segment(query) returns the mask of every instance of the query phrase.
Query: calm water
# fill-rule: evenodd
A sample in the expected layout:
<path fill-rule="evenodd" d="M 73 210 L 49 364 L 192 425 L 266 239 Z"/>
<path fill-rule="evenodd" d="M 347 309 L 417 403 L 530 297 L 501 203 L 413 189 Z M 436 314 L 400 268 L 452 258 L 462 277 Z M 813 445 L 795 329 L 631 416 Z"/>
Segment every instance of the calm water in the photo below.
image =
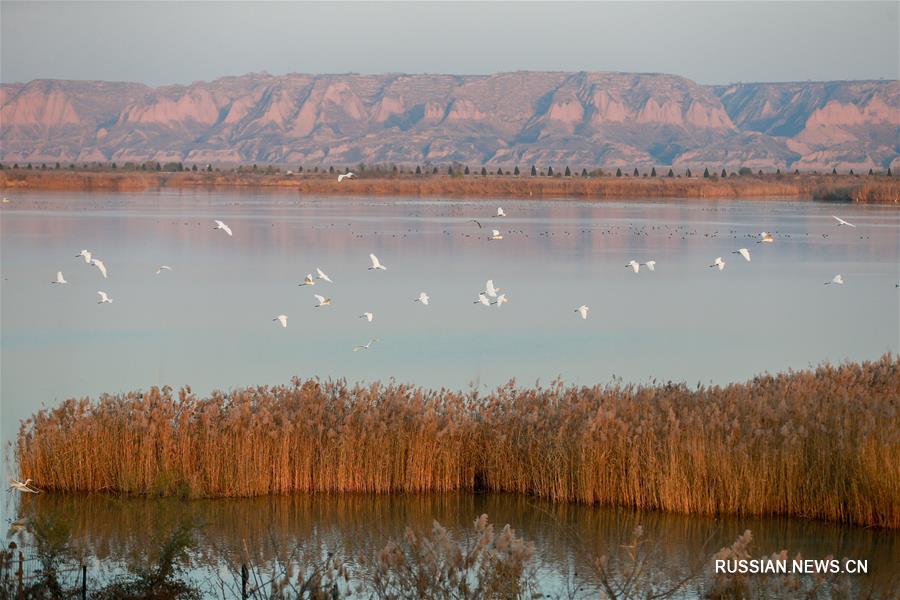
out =
<path fill-rule="evenodd" d="M 760 372 L 803 368 L 822 361 L 872 359 L 900 347 L 900 212 L 895 208 L 770 201 L 668 202 L 471 201 L 305 198 L 290 194 L 194 191 L 132 194 L 14 194 L 0 210 L 0 327 L 0 436 L 6 449 L 21 419 L 64 398 L 164 385 L 190 385 L 196 391 L 289 381 L 292 376 L 344 377 L 352 381 L 390 378 L 430 386 L 495 386 L 514 378 L 522 384 L 555 379 L 584 384 L 655 379 L 721 383 L 744 380 Z M 711 520 L 537 504 L 529 500 L 478 496 L 411 498 L 314 497 L 187 503 L 47 496 L 21 508 L 6 502 L 6 515 L 58 505 L 79 518 L 81 535 L 98 555 L 120 556 L 141 538 L 141 528 L 187 510 L 206 517 L 212 537 L 231 543 L 267 530 L 302 541 L 314 530 L 337 544 L 359 543 L 375 548 L 409 524 L 428 525 L 435 517 L 458 529 L 484 511 L 500 524 L 510 522 L 536 543 L 554 582 L 573 564 L 614 547 L 639 520 L 662 545 L 662 565 L 701 555 L 704 540 L 714 552 L 749 527 L 758 536 L 757 555 L 786 548 L 818 559 L 828 554 L 865 558 L 886 565 L 898 563 L 897 535 L 815 523 L 769 519 Z M 472 304 L 490 277 L 510 301 L 500 309 Z M 319 265 L 335 281 L 310 288 L 296 285 Z M 109 268 L 109 280 L 75 256 L 85 247 Z M 636 274 L 623 267 L 630 260 L 657 260 L 656 271 Z M 369 252 L 376 253 L 389 270 L 367 271 Z M 234 230 L 233 238 L 212 229 L 212 219 L 223 219 Z M 313 292 L 332 298 L 333 306 L 314 309 Z M 775 244 L 756 244 L 758 232 L 774 232 Z M 108 291 L 115 303 L 98 306 L 96 290 Z M 856 229 L 835 226 L 832 213 L 859 225 Z M 731 253 L 742 246 L 751 249 L 751 264 Z M 587 322 L 572 311 L 583 303 L 592 308 Z M 351 347 L 379 337 L 369 351 L 353 353 Z M 271 321 L 280 312 L 290 316 L 287 330 Z M 412 302 L 422 290 L 432 297 L 428 307 Z M 502 242 L 485 239 L 493 226 L 504 232 Z M 723 272 L 708 267 L 718 255 L 728 262 Z M 70 285 L 49 285 L 61 269 Z M 841 272 L 845 286 L 822 285 Z M 564 532 L 573 529 L 588 539 L 576 543 Z M 376 313 L 373 324 L 358 318 L 365 310 Z M 172 265 L 174 271 L 154 275 L 160 264 Z M 492 218 L 499 203 L 509 216 Z M 484 230 L 466 220 L 479 218 Z"/>

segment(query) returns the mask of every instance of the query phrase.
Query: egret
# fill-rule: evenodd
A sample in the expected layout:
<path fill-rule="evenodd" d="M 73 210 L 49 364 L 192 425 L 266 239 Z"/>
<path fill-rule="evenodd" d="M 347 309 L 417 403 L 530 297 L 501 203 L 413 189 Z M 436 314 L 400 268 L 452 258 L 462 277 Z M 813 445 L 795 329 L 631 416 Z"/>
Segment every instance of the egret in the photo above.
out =
<path fill-rule="evenodd" d="M 582 320 L 586 320 L 588 316 L 589 307 L 585 305 L 581 305 L 581 306 L 577 308 L 574 312 L 576 312 L 580 313 Z"/>
<path fill-rule="evenodd" d="M 156 271 L 156 275 L 158 275 L 162 272 L 165 271 L 171 271 L 173 270 L 171 266 L 165 265 L 160 265 Z"/>
<path fill-rule="evenodd" d="M 220 220 L 214 220 L 216 227 L 213 229 L 220 229 L 226 232 L 229 236 L 233 235 L 230 227 Z"/>
<path fill-rule="evenodd" d="M 490 306 L 490 302 L 487 296 L 483 293 L 479 293 L 478 295 L 478 299 L 477 300 L 472 303 L 474 303 L 478 304 L 479 303 L 485 306 Z"/>
<path fill-rule="evenodd" d="M 774 242 L 774 238 L 773 237 L 770 233 L 764 231 L 759 234 L 760 239 L 758 243 L 770 243 Z"/>
<path fill-rule="evenodd" d="M 654 260 L 650 260 L 640 264 L 647 267 L 650 272 L 655 271 L 655 267 L 656 261 Z"/>
<path fill-rule="evenodd" d="M 505 217 L 506 215 L 502 207 L 498 207 L 497 210 L 496 216 L 499 217 Z"/>
<path fill-rule="evenodd" d="M 360 350 L 368 350 L 372 344 L 379 340 L 376 338 L 374 338 L 369 340 L 370 341 L 363 345 L 356 345 L 352 347 L 353 352 L 356 352 Z"/>
<path fill-rule="evenodd" d="M 97 267 L 100 272 L 105 280 L 107 277 L 107 270 L 103 261 L 93 258 L 91 260 L 91 264 Z"/>
<path fill-rule="evenodd" d="M 708 265 L 711 267 L 717 267 L 720 271 L 724 270 L 725 266 L 725 262 L 722 257 L 717 257 L 712 265 Z"/>
<path fill-rule="evenodd" d="M 287 315 L 281 314 L 272 319 L 274 321 L 278 321 L 284 329 L 285 328 L 287 327 L 288 318 Z"/>
<path fill-rule="evenodd" d="M 315 281 L 312 276 L 312 274 L 308 274 L 305 278 L 303 283 L 297 285 L 302 286 L 313 286 L 315 285 Z"/>
<path fill-rule="evenodd" d="M 339 183 L 343 181 L 345 179 L 351 179 L 355 177 L 355 174 L 351 172 L 348 172 L 344 174 L 339 174 L 337 179 Z"/>
<path fill-rule="evenodd" d="M 65 280 L 61 271 L 58 271 L 56 275 L 56 280 L 51 282 L 51 284 L 65 284 L 69 283 Z"/>
<path fill-rule="evenodd" d="M 316 278 L 320 280 L 324 280 L 330 283 L 334 283 L 333 282 L 330 277 L 326 274 L 318 267 L 316 267 L 317 274 Z"/>
<path fill-rule="evenodd" d="M 386 270 L 386 267 L 382 265 L 376 255 L 370 253 L 369 256 L 372 264 L 368 270 Z"/>
<path fill-rule="evenodd" d="M 836 216 L 832 215 L 832 219 L 833 218 L 838 222 L 838 226 L 847 226 L 851 227 L 856 228 L 856 225 L 853 224 Z"/>
<path fill-rule="evenodd" d="M 508 302 L 508 300 L 506 296 L 506 294 L 500 294 L 495 301 L 491 302 L 492 305 L 496 305 L 499 309 L 502 305 Z"/>
<path fill-rule="evenodd" d="M 501 288 L 495 287 L 492 279 L 486 281 L 485 291 L 482 293 L 493 298 L 497 298 L 497 292 L 499 292 Z"/>
<path fill-rule="evenodd" d="M 16 490 L 25 493 L 31 493 L 35 494 L 41 491 L 31 485 L 32 479 L 27 478 L 24 483 L 14 479 L 10 479 L 10 485 L 7 491 Z"/>
<path fill-rule="evenodd" d="M 371 323 L 373 321 L 374 315 L 372 312 L 364 312 L 363 314 L 359 316 L 359 318 L 363 318 L 367 320 L 367 321 Z"/>
<path fill-rule="evenodd" d="M 749 250 L 746 248 L 740 248 L 739 250 L 731 252 L 733 253 L 731 254 L 740 254 L 747 262 L 751 262 L 751 258 Z"/>
<path fill-rule="evenodd" d="M 99 294 L 100 299 L 98 302 L 99 304 L 108 303 L 112 303 L 113 299 L 109 297 L 107 293 L 103 291 L 98 291 L 98 296 Z"/>
<path fill-rule="evenodd" d="M 418 297 L 413 301 L 419 302 L 423 303 L 422 304 L 427 306 L 429 304 L 430 298 L 427 294 L 426 292 L 421 292 Z"/>
<path fill-rule="evenodd" d="M 825 285 L 833 284 L 842 285 L 845 283 L 841 274 L 838 274 L 833 277 L 831 281 L 825 282 Z"/>
<path fill-rule="evenodd" d="M 85 249 L 83 249 L 78 255 L 74 255 L 77 257 L 75 258 L 82 257 L 83 259 L 86 264 L 90 264 L 91 260 L 92 254 L 91 252 Z"/>
<path fill-rule="evenodd" d="M 634 273 L 639 273 L 640 265 L 637 261 L 633 260 L 631 260 L 626 266 L 625 264 L 625 268 L 630 268 L 632 269 Z"/>
<path fill-rule="evenodd" d="M 492 234 L 489 239 L 492 240 L 501 240 L 504 238 L 503 237 L 499 230 L 493 229 Z"/>
<path fill-rule="evenodd" d="M 318 304 L 315 305 L 315 307 L 320 307 L 327 306 L 331 305 L 331 298 L 326 298 L 318 294 L 314 294 L 314 296 L 317 300 Z"/>

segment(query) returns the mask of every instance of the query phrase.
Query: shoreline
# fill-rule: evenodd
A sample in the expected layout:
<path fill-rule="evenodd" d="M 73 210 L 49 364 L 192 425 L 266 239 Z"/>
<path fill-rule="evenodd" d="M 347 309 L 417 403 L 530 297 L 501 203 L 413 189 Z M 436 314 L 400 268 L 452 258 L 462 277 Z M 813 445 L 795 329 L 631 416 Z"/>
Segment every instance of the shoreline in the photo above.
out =
<path fill-rule="evenodd" d="M 0 190 L 5 195 L 18 190 L 103 191 L 141 191 L 162 189 L 219 188 L 285 189 L 313 195 L 542 199 L 565 198 L 592 200 L 647 198 L 716 199 L 759 199 L 776 197 L 791 200 L 816 200 L 880 204 L 900 204 L 900 181 L 887 175 L 780 175 L 774 174 L 704 178 L 700 177 L 548 177 L 481 175 L 454 176 L 442 175 L 417 176 L 404 174 L 391 177 L 368 175 L 339 183 L 331 174 L 302 174 L 286 175 L 282 173 L 98 171 L 3 169 L 0 173 Z"/>

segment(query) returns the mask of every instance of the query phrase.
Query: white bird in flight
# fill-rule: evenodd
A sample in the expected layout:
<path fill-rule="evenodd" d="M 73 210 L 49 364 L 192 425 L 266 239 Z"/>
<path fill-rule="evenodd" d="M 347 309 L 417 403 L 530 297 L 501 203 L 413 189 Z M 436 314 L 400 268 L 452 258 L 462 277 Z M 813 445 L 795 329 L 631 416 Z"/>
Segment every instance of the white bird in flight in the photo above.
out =
<path fill-rule="evenodd" d="M 100 272 L 105 280 L 107 277 L 107 270 L 103 261 L 93 258 L 91 260 L 91 264 L 97 267 Z"/>
<path fill-rule="evenodd" d="M 717 267 L 720 271 L 724 270 L 725 266 L 725 262 L 722 257 L 717 257 L 714 262 L 710 267 Z"/>
<path fill-rule="evenodd" d="M 56 280 L 51 282 L 51 284 L 65 284 L 69 283 L 65 280 L 61 271 L 58 271 L 56 275 Z"/>
<path fill-rule="evenodd" d="M 845 283 L 841 274 L 838 274 L 833 277 L 831 281 L 825 282 L 825 285 L 833 284 L 842 285 Z"/>
<path fill-rule="evenodd" d="M 640 264 L 647 267 L 651 272 L 655 271 L 655 267 L 656 261 L 654 260 L 650 260 Z"/>
<path fill-rule="evenodd" d="M 272 319 L 274 321 L 278 321 L 284 329 L 285 328 L 287 327 L 288 318 L 287 315 L 281 314 Z"/>
<path fill-rule="evenodd" d="M 363 314 L 359 316 L 359 318 L 363 318 L 367 320 L 370 324 L 373 321 L 374 315 L 372 312 L 364 312 Z"/>
<path fill-rule="evenodd" d="M 492 240 L 501 240 L 504 238 L 503 237 L 499 230 L 493 229 L 492 234 L 489 239 Z"/>
<path fill-rule="evenodd" d="M 85 264 L 90 264 L 91 260 L 92 254 L 91 252 L 85 249 L 83 249 L 77 256 L 76 254 L 76 258 L 80 257 L 84 259 Z"/>
<path fill-rule="evenodd" d="M 477 300 L 472 303 L 474 303 L 478 304 L 479 303 L 485 306 L 490 306 L 490 302 L 487 296 L 483 293 L 479 293 L 478 295 L 478 299 Z"/>
<path fill-rule="evenodd" d="M 581 305 L 581 306 L 577 308 L 574 312 L 576 312 L 580 313 L 582 320 L 586 320 L 588 316 L 589 307 L 585 305 Z"/>
<path fill-rule="evenodd" d="M 337 179 L 339 183 L 343 181 L 345 179 L 351 179 L 355 177 L 355 173 L 349 172 L 344 174 L 339 174 Z"/>
<path fill-rule="evenodd" d="M 856 225 L 853 224 L 836 216 L 832 215 L 833 218 L 838 222 L 838 226 L 847 226 L 851 227 L 856 228 Z"/>
<path fill-rule="evenodd" d="M 496 216 L 499 217 L 505 217 L 506 215 L 502 207 L 498 207 L 497 210 Z"/>
<path fill-rule="evenodd" d="M 369 256 L 372 264 L 369 268 L 369 270 L 386 270 L 386 267 L 381 264 L 377 256 L 371 253 Z"/>
<path fill-rule="evenodd" d="M 374 338 L 369 340 L 370 341 L 363 345 L 356 345 L 352 347 L 353 352 L 356 352 L 360 350 L 368 350 L 372 344 L 379 340 L 376 338 Z"/>
<path fill-rule="evenodd" d="M 491 302 L 492 305 L 496 305 L 499 309 L 502 305 L 508 302 L 508 300 L 506 296 L 506 294 L 500 294 L 496 299 L 495 301 Z"/>
<path fill-rule="evenodd" d="M 25 493 L 31 493 L 35 494 L 41 491 L 31 485 L 32 479 L 27 478 L 24 483 L 14 479 L 10 479 L 10 486 L 8 487 L 8 491 L 15 490 Z"/>
<path fill-rule="evenodd" d="M 109 297 L 107 293 L 103 291 L 98 291 L 98 296 L 99 294 L 100 299 L 98 302 L 99 304 L 108 303 L 112 303 L 113 299 Z"/>
<path fill-rule="evenodd" d="M 314 294 L 314 296 L 318 302 L 315 307 L 320 307 L 327 306 L 331 305 L 331 298 L 326 298 L 318 294 Z"/>
<path fill-rule="evenodd" d="M 213 229 L 220 229 L 226 232 L 229 236 L 233 235 L 230 227 L 220 220 L 214 220 L 216 227 Z"/>
<path fill-rule="evenodd" d="M 312 274 L 308 274 L 305 278 L 303 283 L 297 285 L 302 286 L 313 286 L 315 285 L 315 281 L 312 276 Z"/>
<path fill-rule="evenodd" d="M 770 233 L 764 231 L 759 234 L 760 236 L 760 241 L 757 243 L 770 243 L 774 242 L 774 238 L 773 237 Z"/>
<path fill-rule="evenodd" d="M 497 298 L 497 294 L 501 288 L 495 287 L 492 279 L 488 279 L 486 283 L 485 289 L 482 293 L 493 298 Z"/>
<path fill-rule="evenodd" d="M 630 268 L 632 269 L 634 273 L 639 273 L 640 268 L 640 264 L 636 261 L 635 260 L 631 260 L 626 266 L 625 264 L 625 268 Z"/>
<path fill-rule="evenodd" d="M 740 254 L 747 262 L 751 262 L 751 258 L 749 250 L 746 248 L 740 248 L 739 250 L 731 252 L 734 254 Z"/>
<path fill-rule="evenodd" d="M 333 282 L 329 276 L 325 273 L 318 267 L 316 267 L 317 274 L 316 278 L 320 280 L 324 280 L 330 283 L 334 283 Z"/>
<path fill-rule="evenodd" d="M 422 304 L 427 306 L 429 304 L 430 298 L 427 294 L 426 292 L 421 292 L 418 297 L 414 301 L 422 303 Z"/>
<path fill-rule="evenodd" d="M 156 271 L 156 275 L 162 274 L 161 273 L 161 272 L 166 271 L 171 271 L 173 270 L 171 266 L 165 265 L 160 265 Z"/>

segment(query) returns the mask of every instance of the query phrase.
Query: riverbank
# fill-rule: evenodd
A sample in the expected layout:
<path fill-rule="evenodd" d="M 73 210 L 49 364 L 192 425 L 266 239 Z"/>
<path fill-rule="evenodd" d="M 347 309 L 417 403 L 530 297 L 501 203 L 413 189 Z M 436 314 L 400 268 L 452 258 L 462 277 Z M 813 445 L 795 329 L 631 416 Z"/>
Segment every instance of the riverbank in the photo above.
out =
<path fill-rule="evenodd" d="M 756 377 L 745 384 L 693 388 L 680 384 L 532 388 L 502 387 L 487 395 L 429 390 L 391 383 L 352 387 L 341 381 L 294 380 L 291 385 L 242 389 L 201 398 L 184 389 L 177 393 L 168 388 L 105 397 L 100 403 L 72 399 L 53 409 L 44 409 L 22 425 L 14 451 L 19 474 L 47 492 L 96 492 L 197 497 L 236 497 L 313 492 L 408 493 L 468 491 L 506 492 L 562 501 L 691 514 L 780 515 L 900 529 L 900 422 L 895 417 L 900 384 L 900 359 L 886 355 L 881 360 Z"/>
<path fill-rule="evenodd" d="M 590 200 L 618 199 L 693 198 L 723 199 L 736 198 L 784 198 L 802 200 L 826 200 L 865 203 L 892 204 L 900 203 L 900 180 L 884 175 L 863 176 L 849 175 L 779 175 L 773 174 L 720 177 L 545 177 L 498 175 L 427 175 L 365 176 L 340 182 L 331 174 L 293 174 L 257 172 L 210 172 L 198 171 L 170 172 L 109 170 L 103 171 L 5 169 L 0 172 L 0 190 L 7 196 L 18 190 L 115 191 L 139 191 L 168 188 L 259 188 L 286 189 L 309 195 L 504 198 L 576 198 Z"/>

